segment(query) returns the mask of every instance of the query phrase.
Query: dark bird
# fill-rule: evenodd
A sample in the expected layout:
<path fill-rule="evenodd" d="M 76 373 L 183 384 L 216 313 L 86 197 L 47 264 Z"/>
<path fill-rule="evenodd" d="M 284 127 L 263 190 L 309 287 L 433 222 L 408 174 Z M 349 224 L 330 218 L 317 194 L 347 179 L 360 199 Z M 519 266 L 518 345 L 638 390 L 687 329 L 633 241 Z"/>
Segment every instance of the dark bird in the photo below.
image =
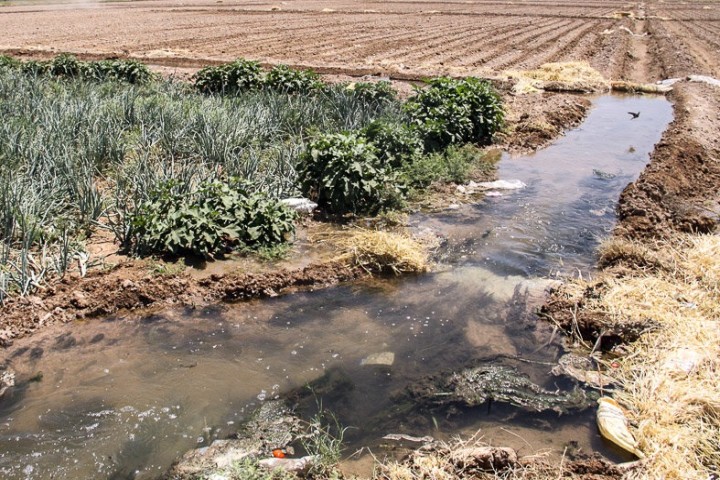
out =
<path fill-rule="evenodd" d="M 635 119 L 639 117 L 640 116 L 640 112 L 627 112 L 628 114 L 632 116 L 631 120 L 632 119 Z"/>

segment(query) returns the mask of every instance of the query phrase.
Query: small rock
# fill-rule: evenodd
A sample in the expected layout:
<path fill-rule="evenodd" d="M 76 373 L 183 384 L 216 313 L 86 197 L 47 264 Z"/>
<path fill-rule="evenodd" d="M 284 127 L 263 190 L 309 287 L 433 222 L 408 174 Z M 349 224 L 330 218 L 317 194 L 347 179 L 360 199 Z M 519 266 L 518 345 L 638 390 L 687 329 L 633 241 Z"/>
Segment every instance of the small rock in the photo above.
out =
<path fill-rule="evenodd" d="M 518 461 L 517 453 L 513 449 L 506 447 L 496 447 L 487 446 L 483 447 L 473 447 L 461 448 L 451 452 L 450 456 L 453 463 L 458 467 L 462 469 L 476 469 L 486 471 L 498 471 L 513 467 L 517 465 Z"/>
<path fill-rule="evenodd" d="M 361 360 L 360 364 L 364 366 L 365 365 L 381 365 L 390 366 L 394 364 L 395 354 L 392 352 L 380 352 L 378 353 L 372 354 Z"/>
<path fill-rule="evenodd" d="M 456 188 L 456 190 L 460 193 L 464 194 L 467 193 L 467 189 L 465 186 L 461 185 L 457 185 Z"/>
<path fill-rule="evenodd" d="M 79 291 L 74 291 L 72 297 L 71 304 L 78 308 L 82 309 L 86 308 L 91 304 L 87 298 L 83 293 Z"/>
<path fill-rule="evenodd" d="M 448 210 L 458 210 L 460 207 L 460 205 L 455 203 L 451 203 L 448 207 L 447 206 Z"/>
<path fill-rule="evenodd" d="M 558 376 L 565 375 L 596 388 L 606 388 L 611 385 L 615 384 L 615 379 L 599 371 L 590 358 L 569 353 L 562 356 L 559 360 L 558 364 L 550 371 L 553 375 Z"/>
<path fill-rule="evenodd" d="M 608 180 L 610 179 L 614 179 L 617 175 L 612 173 L 603 171 L 598 169 L 593 169 L 593 175 L 599 178 Z"/>
<path fill-rule="evenodd" d="M 10 369 L 0 372 L 0 400 L 4 396 L 7 390 L 15 385 L 15 373 Z"/>
<path fill-rule="evenodd" d="M 484 194 L 488 197 L 500 197 L 504 195 L 500 192 L 496 191 L 489 191 Z"/>
<path fill-rule="evenodd" d="M 129 279 L 124 279 L 121 283 L 121 287 L 124 289 L 131 289 L 136 288 L 136 283 Z"/>

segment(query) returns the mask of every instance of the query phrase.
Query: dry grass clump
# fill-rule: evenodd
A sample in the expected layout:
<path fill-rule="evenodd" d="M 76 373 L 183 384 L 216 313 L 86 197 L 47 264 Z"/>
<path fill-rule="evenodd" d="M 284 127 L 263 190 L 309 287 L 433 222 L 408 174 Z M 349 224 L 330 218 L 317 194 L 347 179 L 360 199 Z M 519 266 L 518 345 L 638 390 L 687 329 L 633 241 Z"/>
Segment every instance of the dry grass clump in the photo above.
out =
<path fill-rule="evenodd" d="M 504 72 L 504 74 L 519 81 L 514 88 L 516 93 L 530 93 L 547 87 L 551 84 L 562 84 L 567 86 L 567 90 L 583 90 L 604 91 L 609 89 L 609 83 L 601 74 L 586 62 L 562 62 L 558 63 L 547 63 L 534 70 Z"/>
<path fill-rule="evenodd" d="M 720 293 L 719 285 L 720 275 L 720 236 L 687 236 L 679 243 L 683 248 L 666 245 L 652 255 L 636 246 L 626 250 L 634 263 L 639 258 L 646 259 L 639 264 L 648 265 L 647 258 L 666 258 L 676 268 L 636 269 L 630 276 L 605 280 L 605 287 L 591 307 L 602 310 L 618 321 L 652 320 L 657 327 L 647 331 L 636 341 L 627 347 L 628 353 L 620 361 L 616 374 L 624 389 L 614 396 L 627 407 L 636 426 L 635 434 L 641 449 L 648 457 L 644 471 L 629 473 L 629 478 L 705 479 L 720 468 Z"/>
<path fill-rule="evenodd" d="M 373 272 L 391 272 L 396 274 L 424 272 L 429 269 L 428 247 L 412 237 L 405 234 L 383 231 L 359 229 L 354 229 L 348 235 L 337 238 L 336 242 L 340 247 L 342 251 L 341 259 Z"/>
<path fill-rule="evenodd" d="M 522 469 L 515 451 L 509 448 L 493 447 L 483 442 L 479 432 L 467 440 L 458 438 L 448 442 L 435 442 L 428 444 L 413 452 L 402 461 L 387 461 L 376 465 L 375 480 L 455 480 L 459 478 L 491 479 L 496 478 L 517 478 L 512 475 L 513 471 Z"/>
<path fill-rule="evenodd" d="M 568 462 L 564 455 L 559 461 L 547 459 L 547 451 L 519 458 L 513 449 L 505 447 L 495 447 L 483 442 L 479 431 L 469 439 L 457 438 L 447 442 L 434 442 L 414 451 L 401 461 L 393 460 L 377 463 L 373 480 L 452 480 L 463 479 L 486 480 L 517 480 L 596 479 L 619 478 L 632 467 L 619 469 L 599 457 L 581 457 Z"/>
<path fill-rule="evenodd" d="M 651 246 L 645 243 L 618 237 L 612 237 L 603 242 L 599 248 L 599 255 L 598 264 L 601 268 L 605 268 L 619 265 L 642 271 L 652 270 L 662 270 L 671 271 L 675 269 L 673 262 L 674 258 L 673 256 L 664 255 L 662 246 L 658 245 Z"/>

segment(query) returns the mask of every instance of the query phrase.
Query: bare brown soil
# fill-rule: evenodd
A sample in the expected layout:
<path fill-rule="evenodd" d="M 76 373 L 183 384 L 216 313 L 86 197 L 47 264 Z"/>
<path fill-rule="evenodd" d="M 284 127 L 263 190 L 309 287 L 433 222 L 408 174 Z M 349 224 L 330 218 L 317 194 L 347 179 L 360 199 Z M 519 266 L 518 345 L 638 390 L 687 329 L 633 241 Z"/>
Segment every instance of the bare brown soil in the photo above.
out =
<path fill-rule="evenodd" d="M 582 122 L 586 116 L 591 103 L 588 99 L 577 95 L 545 93 L 534 95 L 505 96 L 507 132 L 499 141 L 501 147 L 512 152 L 530 151 L 546 146 L 569 128 L 576 126 Z"/>
<path fill-rule="evenodd" d="M 701 25 L 693 21 L 672 22 L 656 19 L 675 3 L 634 4 L 617 0 L 575 1 L 420 1 L 339 0 L 331 2 L 304 0 L 271 2 L 230 0 L 192 0 L 184 2 L 163 0 L 111 3 L 78 2 L 45 4 L 13 2 L 0 9 L 0 52 L 46 57 L 65 51 L 88 58 L 129 57 L 168 67 L 197 67 L 244 57 L 270 64 L 284 63 L 315 68 L 322 73 L 379 74 L 411 80 L 438 74 L 490 76 L 508 69 L 531 69 L 548 62 L 586 60 L 607 78 L 646 81 L 654 79 L 646 53 L 646 29 L 670 26 L 669 34 L 680 34 L 688 39 L 688 50 L 712 50 L 701 41 L 712 36 L 717 10 L 699 10 L 707 20 Z M 686 9 L 670 12 L 685 15 Z"/>
<path fill-rule="evenodd" d="M 632 238 L 665 237 L 676 231 L 705 233 L 713 231 L 717 225 L 720 212 L 720 191 L 720 142 L 717 134 L 720 130 L 720 120 L 717 113 L 720 107 L 720 93 L 717 87 L 695 83 L 684 83 L 676 86 L 672 96 L 675 102 L 676 118 L 652 154 L 651 163 L 636 182 L 628 186 L 621 196 L 619 211 L 619 221 L 616 234 Z"/>

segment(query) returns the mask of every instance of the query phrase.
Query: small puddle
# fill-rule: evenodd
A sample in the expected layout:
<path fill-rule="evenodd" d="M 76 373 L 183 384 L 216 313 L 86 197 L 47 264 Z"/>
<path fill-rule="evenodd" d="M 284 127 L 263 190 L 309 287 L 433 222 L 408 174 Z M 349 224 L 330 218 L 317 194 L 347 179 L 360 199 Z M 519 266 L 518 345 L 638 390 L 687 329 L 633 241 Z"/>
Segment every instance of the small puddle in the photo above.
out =
<path fill-rule="evenodd" d="M 357 284 L 199 310 L 181 309 L 139 318 L 114 318 L 74 325 L 71 329 L 52 329 L 16 343 L 2 358 L 16 370 L 20 384 L 0 405 L 0 474 L 6 479 L 156 478 L 186 450 L 231 434 L 247 414 L 262 401 L 302 387 L 327 373 L 329 387 L 321 400 L 347 427 L 348 452 L 365 445 L 377 447 L 388 432 L 448 439 L 453 434 L 473 435 L 479 428 L 486 442 L 516 447 L 523 456 L 540 451 L 559 456 L 567 446 L 623 459 L 617 452 L 609 449 L 597 435 L 592 410 L 579 415 L 534 414 L 506 406 L 392 416 L 404 391 L 428 375 L 451 371 L 480 358 L 514 366 L 549 390 L 570 388 L 570 383 L 547 374 L 563 350 L 547 325 L 537 322 L 530 311 L 540 300 L 546 278 L 556 272 L 591 269 L 595 245 L 613 227 L 615 203 L 622 189 L 639 174 L 672 116 L 671 105 L 663 98 L 605 96 L 597 98 L 587 122 L 547 149 L 528 157 L 502 159 L 499 178 L 522 180 L 528 188 L 495 196 L 442 215 L 415 217 L 417 228 L 435 228 L 448 238 L 447 265 L 434 274 Z M 363 359 L 383 351 L 395 354 L 392 366 L 361 365 Z M 350 469 L 365 466 L 367 458 L 346 463 Z M 631 121 L 625 111 L 642 111 L 640 118 Z M 42 381 L 24 382 L 41 371 Z"/>

